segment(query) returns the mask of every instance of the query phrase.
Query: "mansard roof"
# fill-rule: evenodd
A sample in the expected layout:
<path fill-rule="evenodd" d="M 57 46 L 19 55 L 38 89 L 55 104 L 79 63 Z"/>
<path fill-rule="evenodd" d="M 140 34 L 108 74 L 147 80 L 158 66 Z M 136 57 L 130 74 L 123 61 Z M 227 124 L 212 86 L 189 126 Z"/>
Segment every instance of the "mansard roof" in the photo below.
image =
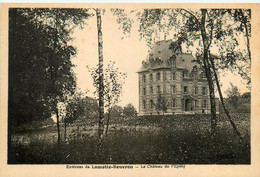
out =
<path fill-rule="evenodd" d="M 201 68 L 198 64 L 194 62 L 195 58 L 189 53 L 182 53 L 182 51 L 181 46 L 171 40 L 162 40 L 164 41 L 159 41 L 155 43 L 150 52 L 146 58 L 142 63 L 141 69 L 137 72 L 144 72 L 149 70 L 150 69 L 155 69 L 172 68 L 171 62 L 173 62 L 173 60 L 176 60 L 176 68 L 181 69 L 187 69 L 190 73 L 194 66 L 197 66 L 197 68 Z"/>

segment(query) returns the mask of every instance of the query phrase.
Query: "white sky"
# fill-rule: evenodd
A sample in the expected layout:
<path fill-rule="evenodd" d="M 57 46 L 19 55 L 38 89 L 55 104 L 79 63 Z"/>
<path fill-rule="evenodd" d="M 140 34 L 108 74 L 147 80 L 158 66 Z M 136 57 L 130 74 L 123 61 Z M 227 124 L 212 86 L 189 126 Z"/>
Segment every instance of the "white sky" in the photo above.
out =
<path fill-rule="evenodd" d="M 141 62 L 145 59 L 148 53 L 148 48 L 144 40 L 138 40 L 140 39 L 138 31 L 138 24 L 134 23 L 132 28 L 132 32 L 128 38 L 120 39 L 124 36 L 121 30 L 118 29 L 119 26 L 116 22 L 116 17 L 110 15 L 110 12 L 106 12 L 102 17 L 103 47 L 104 45 L 104 61 L 105 65 L 111 60 L 116 62 L 116 66 L 120 69 L 121 72 L 126 72 L 127 74 L 126 82 L 123 88 L 123 93 L 119 105 L 123 106 L 131 102 L 138 110 L 138 74 L 136 73 L 141 66 Z M 92 67 L 98 64 L 97 32 L 96 21 L 96 17 L 94 16 L 87 21 L 88 26 L 85 26 L 83 30 L 77 29 L 73 35 L 74 39 L 73 44 L 77 47 L 78 51 L 78 55 L 74 57 L 72 61 L 76 66 L 74 70 L 76 74 L 78 86 L 82 91 L 86 89 L 90 90 L 89 96 L 93 96 L 94 88 L 92 84 L 92 79 L 85 65 Z M 224 91 L 230 86 L 230 82 L 239 87 L 241 93 L 248 91 L 248 90 L 240 77 L 228 72 L 225 77 L 220 78 L 222 85 L 223 85 L 222 90 L 225 96 Z"/>

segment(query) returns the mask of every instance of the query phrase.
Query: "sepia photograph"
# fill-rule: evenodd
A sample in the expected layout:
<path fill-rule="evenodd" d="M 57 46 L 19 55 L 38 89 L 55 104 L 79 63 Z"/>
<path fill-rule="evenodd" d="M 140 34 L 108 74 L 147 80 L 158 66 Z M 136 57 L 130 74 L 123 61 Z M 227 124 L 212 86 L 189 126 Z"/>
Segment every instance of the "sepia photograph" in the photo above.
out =
<path fill-rule="evenodd" d="M 40 7 L 27 5 L 6 8 L 8 19 L 6 28 L 8 33 L 7 60 L 7 92 L 6 146 L 7 165 L 64 165 L 69 168 L 115 169 L 148 168 L 167 168 L 165 164 L 177 168 L 185 168 L 185 165 L 252 165 L 252 108 L 251 92 L 257 87 L 253 87 L 252 59 L 254 55 L 252 40 L 257 39 L 253 32 L 253 11 L 250 6 L 232 7 L 177 6 L 171 5 L 167 6 L 117 5 L 102 6 L 98 5 L 70 6 L 68 3 L 65 7 L 53 6 Z"/>

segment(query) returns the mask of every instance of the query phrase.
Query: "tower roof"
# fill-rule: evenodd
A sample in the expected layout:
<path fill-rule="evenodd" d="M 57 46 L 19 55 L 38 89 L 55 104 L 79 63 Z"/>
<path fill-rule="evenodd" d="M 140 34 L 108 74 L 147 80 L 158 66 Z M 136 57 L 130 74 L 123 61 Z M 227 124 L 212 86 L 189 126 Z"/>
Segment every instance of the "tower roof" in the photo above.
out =
<path fill-rule="evenodd" d="M 144 72 L 150 70 L 148 69 L 153 69 L 172 68 L 172 62 L 176 62 L 176 68 L 181 69 L 186 69 L 190 72 L 193 68 L 195 64 L 198 68 L 200 68 L 198 64 L 194 62 L 195 58 L 189 53 L 182 53 L 181 47 L 178 43 L 171 40 L 162 40 L 164 41 L 159 41 L 155 43 L 150 52 L 146 58 L 142 63 L 142 67 L 141 68 L 138 72 Z"/>

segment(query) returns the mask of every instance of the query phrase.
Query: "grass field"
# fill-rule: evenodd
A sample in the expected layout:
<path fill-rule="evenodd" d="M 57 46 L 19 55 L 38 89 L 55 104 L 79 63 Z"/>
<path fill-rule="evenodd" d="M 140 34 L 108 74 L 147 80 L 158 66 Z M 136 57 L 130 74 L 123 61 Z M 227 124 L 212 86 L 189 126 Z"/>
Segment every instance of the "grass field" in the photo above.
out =
<path fill-rule="evenodd" d="M 26 131 L 18 132 L 12 136 L 12 143 L 9 148 L 8 163 L 11 164 L 106 164 L 203 164 L 250 164 L 250 114 L 233 114 L 232 116 L 239 130 L 243 136 L 243 140 L 241 143 L 224 115 L 218 116 L 218 134 L 215 146 L 212 145 L 210 135 L 210 115 L 200 115 L 170 116 L 130 117 L 112 118 L 107 136 L 103 140 L 102 147 L 98 156 L 97 137 L 97 124 L 96 120 L 88 121 L 81 123 L 76 123 L 68 127 L 67 140 L 58 145 L 57 143 L 56 126 L 51 126 L 31 131 Z"/>

